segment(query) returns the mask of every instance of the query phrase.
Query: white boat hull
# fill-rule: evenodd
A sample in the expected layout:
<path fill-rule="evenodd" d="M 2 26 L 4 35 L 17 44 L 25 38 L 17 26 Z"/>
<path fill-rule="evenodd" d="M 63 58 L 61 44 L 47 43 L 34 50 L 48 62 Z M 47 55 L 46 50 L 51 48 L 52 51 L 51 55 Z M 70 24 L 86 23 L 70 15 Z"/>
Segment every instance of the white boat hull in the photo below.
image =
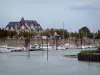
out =
<path fill-rule="evenodd" d="M 44 50 L 48 50 L 46 49 L 51 50 L 54 48 L 48 44 L 48 47 L 47 44 L 44 44 L 40 46 L 41 50 L 43 49 Z"/>

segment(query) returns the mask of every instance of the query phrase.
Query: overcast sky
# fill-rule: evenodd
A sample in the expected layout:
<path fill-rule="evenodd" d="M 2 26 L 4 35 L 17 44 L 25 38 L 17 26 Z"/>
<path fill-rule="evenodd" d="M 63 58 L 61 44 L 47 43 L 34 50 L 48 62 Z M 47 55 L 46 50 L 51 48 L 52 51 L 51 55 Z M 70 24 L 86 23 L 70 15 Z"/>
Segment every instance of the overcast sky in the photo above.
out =
<path fill-rule="evenodd" d="M 4 27 L 11 21 L 18 21 L 22 18 L 20 17 L 24 17 L 24 19 L 29 20 L 35 20 L 39 23 L 41 24 L 41 25 L 44 29 L 49 28 L 63 28 L 63 21 L 64 23 L 65 29 L 70 30 L 71 28 L 71 31 L 78 31 L 78 29 L 84 26 L 86 26 L 93 31 L 93 23 L 94 25 L 95 32 L 98 29 L 100 29 L 100 0 L 0 0 L 0 27 Z"/>

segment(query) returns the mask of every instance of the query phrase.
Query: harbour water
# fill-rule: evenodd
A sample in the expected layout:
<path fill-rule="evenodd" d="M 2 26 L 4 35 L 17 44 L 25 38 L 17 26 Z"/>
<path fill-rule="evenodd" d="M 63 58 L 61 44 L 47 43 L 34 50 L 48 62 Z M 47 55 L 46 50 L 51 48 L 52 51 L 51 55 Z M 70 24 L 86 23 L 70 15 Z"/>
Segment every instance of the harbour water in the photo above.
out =
<path fill-rule="evenodd" d="M 88 62 L 78 61 L 77 58 L 73 58 L 63 57 L 63 55 L 70 54 L 76 54 L 80 52 L 82 50 L 78 49 L 72 49 L 74 50 L 69 49 L 67 50 L 53 50 L 48 52 L 48 62 L 47 59 L 47 52 L 45 51 L 41 52 L 43 51 L 34 51 L 30 52 L 30 56 L 29 57 L 27 52 L 19 52 L 5 53 L 1 53 L 0 56 L 0 75 L 100 75 L 100 63 L 96 62 Z"/>

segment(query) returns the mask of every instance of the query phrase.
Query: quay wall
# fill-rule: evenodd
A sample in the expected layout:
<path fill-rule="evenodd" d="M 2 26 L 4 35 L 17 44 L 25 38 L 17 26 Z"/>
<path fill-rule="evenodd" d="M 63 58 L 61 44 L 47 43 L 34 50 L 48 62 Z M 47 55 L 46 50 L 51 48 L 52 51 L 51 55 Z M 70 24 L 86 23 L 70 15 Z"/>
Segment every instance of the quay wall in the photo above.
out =
<path fill-rule="evenodd" d="M 25 40 L 23 39 L 0 39 L 0 44 L 14 45 L 24 45 L 25 44 Z M 57 44 L 69 43 L 72 44 L 80 45 L 81 44 L 80 39 L 76 40 L 75 39 L 71 39 L 70 42 L 68 39 L 64 39 L 63 41 L 63 39 L 59 39 L 58 41 L 57 39 Z M 44 40 L 38 39 L 31 39 L 30 42 L 32 44 L 42 44 L 42 43 L 46 44 L 47 42 L 47 40 L 45 38 Z M 48 43 L 51 44 L 55 44 L 55 39 L 48 39 Z M 85 44 L 88 42 L 86 40 L 82 40 L 83 42 L 81 43 Z M 100 39 L 98 39 L 94 41 L 98 42 L 96 43 L 100 43 Z M 90 42 L 92 43 L 93 42 L 92 38 Z"/>

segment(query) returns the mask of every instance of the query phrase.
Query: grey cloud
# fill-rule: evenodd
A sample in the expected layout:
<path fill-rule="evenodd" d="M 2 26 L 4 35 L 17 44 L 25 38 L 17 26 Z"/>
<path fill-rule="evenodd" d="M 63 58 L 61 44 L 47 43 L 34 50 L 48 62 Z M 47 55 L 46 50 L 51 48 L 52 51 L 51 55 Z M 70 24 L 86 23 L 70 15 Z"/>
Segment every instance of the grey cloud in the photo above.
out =
<path fill-rule="evenodd" d="M 86 0 L 88 1 L 83 1 L 73 2 L 73 3 L 70 7 L 70 9 L 75 10 L 100 10 L 100 0 L 90 0 L 92 1 Z"/>

